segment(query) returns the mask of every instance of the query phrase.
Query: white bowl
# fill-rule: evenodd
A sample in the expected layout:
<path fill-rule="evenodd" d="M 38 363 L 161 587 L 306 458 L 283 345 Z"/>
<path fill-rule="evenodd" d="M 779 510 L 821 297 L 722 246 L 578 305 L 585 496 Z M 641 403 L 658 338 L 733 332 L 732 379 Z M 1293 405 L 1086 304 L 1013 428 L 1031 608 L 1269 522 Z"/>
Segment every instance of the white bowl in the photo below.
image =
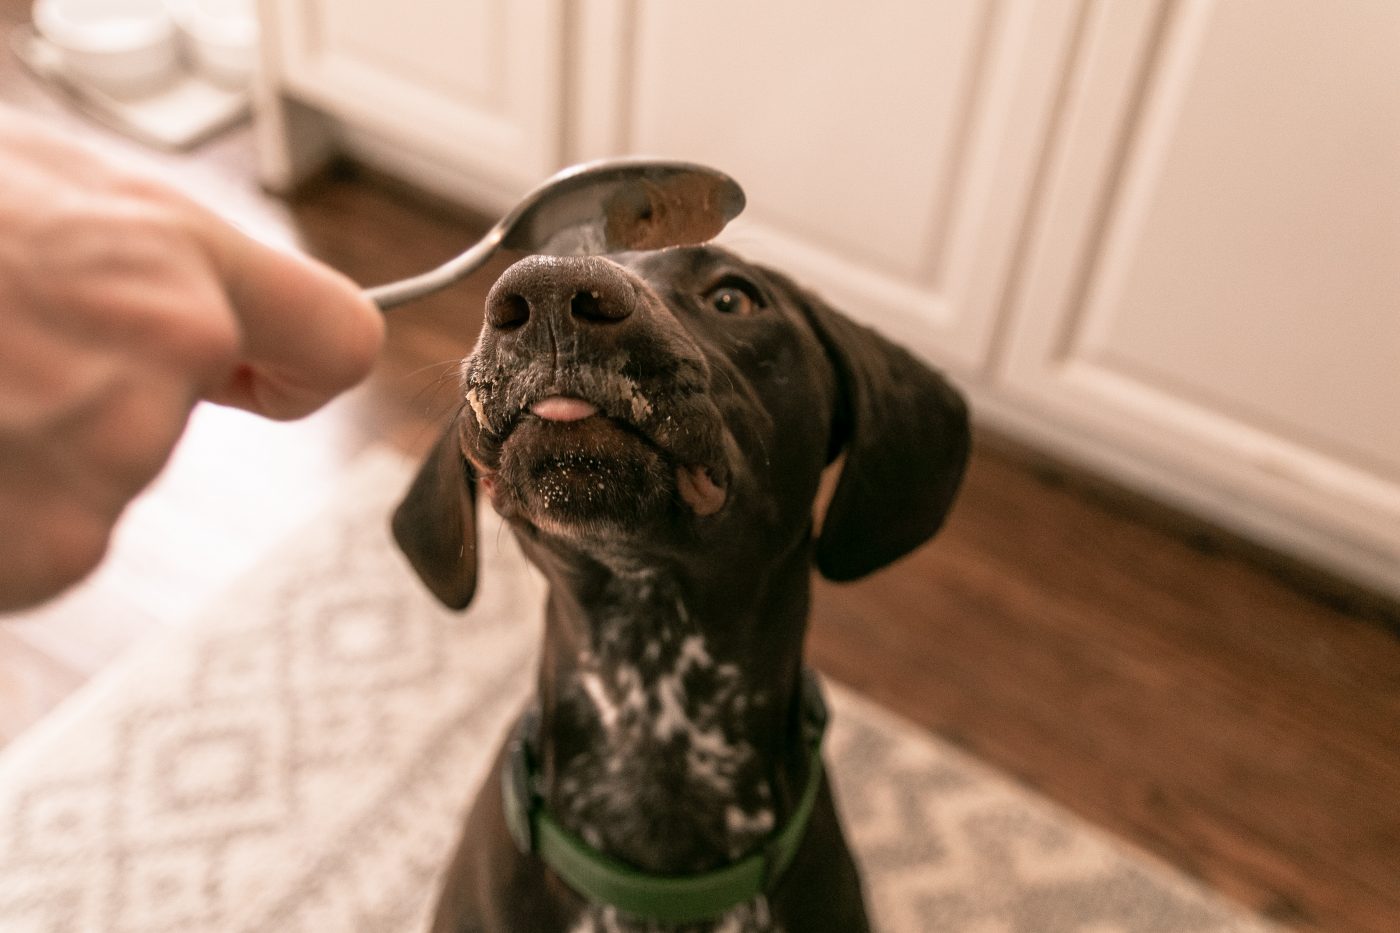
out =
<path fill-rule="evenodd" d="M 222 84 L 243 87 L 249 83 L 256 62 L 258 25 L 255 0 L 166 0 L 168 8 L 183 36 L 185 47 L 193 64 L 208 77 Z"/>
<path fill-rule="evenodd" d="M 70 76 L 117 96 L 134 96 L 156 90 L 174 77 L 179 67 L 177 34 L 173 20 L 163 0 L 36 0 L 33 9 L 33 20 L 38 33 L 61 53 L 65 69 Z"/>

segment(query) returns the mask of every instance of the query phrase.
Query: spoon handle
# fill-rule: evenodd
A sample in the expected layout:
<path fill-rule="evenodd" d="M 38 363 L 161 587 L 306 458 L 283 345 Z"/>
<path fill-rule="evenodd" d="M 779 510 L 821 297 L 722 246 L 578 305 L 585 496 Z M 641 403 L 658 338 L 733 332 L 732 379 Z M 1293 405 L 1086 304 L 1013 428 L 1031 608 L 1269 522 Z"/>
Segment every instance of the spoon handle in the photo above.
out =
<path fill-rule="evenodd" d="M 380 310 L 386 312 L 399 306 L 441 290 L 452 284 L 465 278 L 481 266 L 493 255 L 500 243 L 498 232 L 493 231 L 465 252 L 433 269 L 418 275 L 366 289 L 365 294 Z"/>

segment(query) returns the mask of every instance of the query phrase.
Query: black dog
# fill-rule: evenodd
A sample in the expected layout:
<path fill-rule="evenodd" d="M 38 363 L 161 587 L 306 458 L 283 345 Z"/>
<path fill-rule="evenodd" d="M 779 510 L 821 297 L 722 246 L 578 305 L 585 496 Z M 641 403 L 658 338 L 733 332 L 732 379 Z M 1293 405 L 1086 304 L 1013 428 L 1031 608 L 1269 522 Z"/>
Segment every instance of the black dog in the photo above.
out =
<path fill-rule="evenodd" d="M 474 490 L 483 490 L 550 584 L 537 694 L 472 809 L 437 908 L 436 931 L 693 930 L 861 931 L 868 927 L 859 882 L 820 766 L 820 699 L 801 664 L 813 564 L 831 580 L 853 580 L 892 562 L 928 539 L 941 525 L 963 473 L 969 445 L 966 409 L 959 395 L 934 372 L 868 329 L 854 324 L 784 278 L 711 246 L 599 257 L 527 257 L 508 269 L 488 294 L 485 329 L 462 371 L 464 405 L 394 517 L 397 540 L 432 591 L 451 607 L 466 606 L 475 586 Z M 822 470 L 844 451 L 845 464 L 818 535 L 811 514 Z"/>

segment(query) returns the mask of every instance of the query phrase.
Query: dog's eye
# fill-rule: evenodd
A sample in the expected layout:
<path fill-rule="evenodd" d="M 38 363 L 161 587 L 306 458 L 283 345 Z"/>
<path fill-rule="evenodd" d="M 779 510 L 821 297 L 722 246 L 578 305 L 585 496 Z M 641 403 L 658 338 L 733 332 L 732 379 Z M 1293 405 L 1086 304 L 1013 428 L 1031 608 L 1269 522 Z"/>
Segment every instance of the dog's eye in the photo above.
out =
<path fill-rule="evenodd" d="M 749 315 L 762 305 L 761 297 L 752 285 L 742 280 L 732 278 L 721 281 L 707 292 L 704 299 L 705 303 L 717 311 L 727 314 Z"/>

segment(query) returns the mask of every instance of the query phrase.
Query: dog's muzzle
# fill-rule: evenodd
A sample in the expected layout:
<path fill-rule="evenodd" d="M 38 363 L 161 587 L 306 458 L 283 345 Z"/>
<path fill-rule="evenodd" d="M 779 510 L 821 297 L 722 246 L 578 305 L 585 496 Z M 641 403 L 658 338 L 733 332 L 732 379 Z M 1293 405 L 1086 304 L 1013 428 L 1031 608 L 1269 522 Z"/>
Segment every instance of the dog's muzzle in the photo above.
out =
<path fill-rule="evenodd" d="M 466 396 L 475 424 L 466 434 L 472 460 L 490 477 L 499 467 L 524 499 L 533 498 L 556 518 L 569 513 L 571 503 L 595 520 L 608 517 L 620 481 L 649 497 L 665 486 L 663 498 L 676 497 L 696 516 L 714 515 L 726 504 L 728 466 L 723 459 L 722 424 L 707 393 L 708 369 L 697 346 L 657 296 L 635 275 L 607 258 L 529 256 L 504 272 L 488 294 L 485 325 L 477 348 L 464 369 Z M 533 465 L 512 470 L 510 444 Z M 493 477 L 485 484 L 492 495 L 500 486 Z"/>

